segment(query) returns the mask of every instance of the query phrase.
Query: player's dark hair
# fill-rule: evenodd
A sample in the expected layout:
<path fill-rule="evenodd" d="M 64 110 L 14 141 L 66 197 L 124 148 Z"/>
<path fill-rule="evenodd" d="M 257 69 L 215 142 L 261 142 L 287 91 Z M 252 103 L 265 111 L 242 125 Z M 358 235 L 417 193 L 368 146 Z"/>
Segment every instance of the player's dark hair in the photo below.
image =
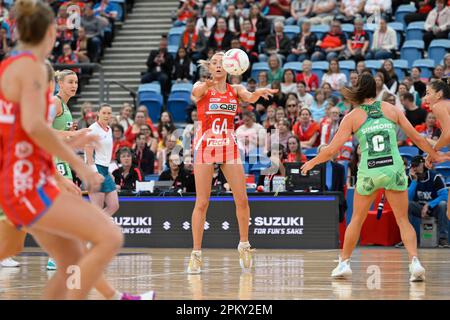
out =
<path fill-rule="evenodd" d="M 341 89 L 341 93 L 345 100 L 355 102 L 359 104 L 363 103 L 365 99 L 372 98 L 376 98 L 376 83 L 373 76 L 364 73 L 359 76 L 358 81 L 356 87 L 345 87 Z"/>
<path fill-rule="evenodd" d="M 450 99 L 450 85 L 445 82 L 441 80 L 437 80 L 432 82 L 427 85 L 432 88 L 434 91 L 438 92 L 442 91 L 443 95 L 443 99 Z"/>

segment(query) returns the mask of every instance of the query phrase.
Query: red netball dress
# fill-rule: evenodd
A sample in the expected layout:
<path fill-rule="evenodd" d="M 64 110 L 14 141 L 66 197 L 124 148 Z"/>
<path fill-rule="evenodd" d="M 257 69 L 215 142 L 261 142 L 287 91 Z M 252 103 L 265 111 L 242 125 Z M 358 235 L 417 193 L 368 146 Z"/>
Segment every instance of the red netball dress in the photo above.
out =
<path fill-rule="evenodd" d="M 30 226 L 46 212 L 60 192 L 54 179 L 55 171 L 52 156 L 35 144 L 21 126 L 21 110 L 19 104 L 8 101 L 0 90 L 0 204 L 9 220 L 17 227 Z M 0 64 L 0 79 L 5 69 L 12 63 L 20 59 L 36 59 L 30 52 L 19 52 L 15 51 Z M 47 104 L 46 117 L 50 125 L 56 113 L 50 89 L 47 93 Z"/>
<path fill-rule="evenodd" d="M 235 134 L 235 128 L 234 121 L 238 108 L 238 98 L 236 93 L 232 86 L 228 84 L 226 92 L 222 93 L 213 88 L 209 90 L 197 103 L 198 123 L 194 141 L 194 159 L 195 163 L 241 163 L 239 151 Z"/>

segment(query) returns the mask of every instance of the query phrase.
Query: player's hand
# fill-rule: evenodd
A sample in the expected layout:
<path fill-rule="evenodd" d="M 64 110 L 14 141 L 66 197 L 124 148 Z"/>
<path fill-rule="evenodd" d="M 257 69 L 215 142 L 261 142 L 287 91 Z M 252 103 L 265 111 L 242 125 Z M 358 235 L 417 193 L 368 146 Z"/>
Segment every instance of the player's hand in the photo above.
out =
<path fill-rule="evenodd" d="M 69 146 L 74 149 L 83 148 L 87 145 L 92 145 L 90 146 L 97 144 L 99 141 L 99 136 L 97 135 L 91 135 L 90 133 L 91 129 L 81 129 L 78 134 L 72 137 L 68 142 Z"/>
<path fill-rule="evenodd" d="M 309 161 L 308 161 L 301 167 L 302 173 L 302 175 L 306 175 L 309 171 L 315 167 L 315 163 L 311 162 L 313 161 L 311 160 Z"/>
<path fill-rule="evenodd" d="M 86 165 L 81 173 L 80 171 L 80 176 L 82 180 L 85 184 L 89 192 L 97 192 L 100 188 L 104 180 L 104 177 L 97 172 L 96 172 L 91 168 L 87 166 Z"/>
<path fill-rule="evenodd" d="M 218 81 L 213 79 L 213 78 L 211 75 L 207 77 L 205 83 L 208 89 L 213 87 L 218 84 Z"/>
<path fill-rule="evenodd" d="M 257 89 L 256 91 L 260 97 L 262 97 L 267 100 L 271 97 L 276 93 L 278 92 L 278 89 L 260 88 L 261 89 Z"/>
<path fill-rule="evenodd" d="M 417 180 L 417 176 L 415 172 L 414 168 L 411 167 L 409 173 L 411 177 L 412 178 L 410 179 Z"/>

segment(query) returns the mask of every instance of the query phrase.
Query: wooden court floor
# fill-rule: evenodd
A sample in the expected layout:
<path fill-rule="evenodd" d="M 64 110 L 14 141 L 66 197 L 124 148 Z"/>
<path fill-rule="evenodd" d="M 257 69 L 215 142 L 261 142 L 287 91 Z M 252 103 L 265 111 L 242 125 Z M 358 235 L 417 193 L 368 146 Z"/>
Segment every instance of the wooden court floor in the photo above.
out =
<path fill-rule="evenodd" d="M 450 249 L 422 249 L 419 254 L 422 262 L 427 271 L 426 283 L 408 283 L 409 275 L 406 251 L 400 248 L 359 248 L 355 253 L 352 260 L 353 276 L 351 280 L 331 280 L 330 273 L 335 266 L 338 250 L 256 250 L 255 255 L 255 268 L 250 272 L 242 272 L 239 265 L 237 251 L 228 249 L 205 249 L 203 253 L 204 266 L 202 275 L 189 275 L 185 273 L 190 250 L 186 249 L 124 249 L 107 270 L 107 277 L 118 290 L 133 293 L 156 290 L 158 299 L 289 299 L 450 299 Z M 38 249 L 27 249 L 16 259 L 23 264 L 20 268 L 0 268 L 0 299 L 37 299 L 52 272 L 45 271 L 47 256 Z M 97 292 L 92 292 L 90 299 L 103 299 Z"/>

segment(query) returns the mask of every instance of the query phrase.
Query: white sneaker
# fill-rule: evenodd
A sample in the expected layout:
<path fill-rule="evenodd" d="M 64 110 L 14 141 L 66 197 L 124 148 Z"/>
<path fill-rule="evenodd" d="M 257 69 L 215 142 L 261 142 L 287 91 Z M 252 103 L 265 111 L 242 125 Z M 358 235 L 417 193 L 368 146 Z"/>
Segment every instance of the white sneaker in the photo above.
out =
<path fill-rule="evenodd" d="M 413 282 L 420 282 L 425 280 L 425 270 L 417 257 L 413 257 L 411 262 L 409 266 L 409 270 L 411 274 L 410 281 Z"/>
<path fill-rule="evenodd" d="M 343 262 L 340 256 L 339 258 L 339 262 L 337 267 L 332 271 L 331 276 L 331 277 L 336 278 L 342 278 L 349 277 L 352 275 L 352 271 L 350 267 L 350 259 L 348 259 L 344 261 Z"/>
<path fill-rule="evenodd" d="M 202 256 L 201 253 L 196 253 L 192 252 L 190 258 L 189 264 L 187 269 L 187 273 L 192 274 L 197 274 L 201 273 L 202 260 Z"/>
<path fill-rule="evenodd" d="M 245 248 L 238 248 L 239 253 L 240 257 L 240 265 L 242 269 L 247 270 L 251 269 L 253 265 L 253 259 L 252 254 L 255 249 L 252 249 L 249 247 Z"/>
<path fill-rule="evenodd" d="M 57 266 L 55 260 L 51 258 L 48 259 L 47 268 L 46 266 L 47 270 L 48 270 L 52 271 L 57 269 Z"/>
<path fill-rule="evenodd" d="M 20 263 L 16 261 L 11 258 L 7 258 L 7 259 L 1 261 L 0 264 L 3 267 L 13 267 L 11 268 L 19 267 L 20 265 Z"/>

